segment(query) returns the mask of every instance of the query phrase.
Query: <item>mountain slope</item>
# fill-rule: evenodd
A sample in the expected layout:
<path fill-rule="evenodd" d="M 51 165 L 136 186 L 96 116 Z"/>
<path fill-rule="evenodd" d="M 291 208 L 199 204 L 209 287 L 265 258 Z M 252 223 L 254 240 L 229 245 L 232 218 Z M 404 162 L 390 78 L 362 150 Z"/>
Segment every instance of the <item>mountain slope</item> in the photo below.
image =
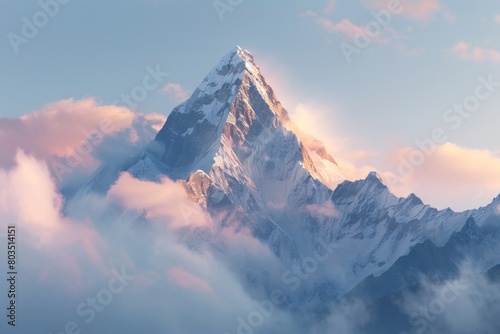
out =
<path fill-rule="evenodd" d="M 425 204 L 414 194 L 404 198 L 394 196 L 375 172 L 369 174 L 366 179 L 352 182 L 345 179 L 338 165 L 318 140 L 300 133 L 299 126 L 292 123 L 287 113 L 262 75 L 251 53 L 238 47 L 226 55 L 208 74 L 189 99 L 174 109 L 156 138 L 141 155 L 119 168 L 102 167 L 79 193 L 80 197 L 91 191 L 106 192 L 121 172 L 128 172 L 138 179 L 157 181 L 165 175 L 183 185 L 191 199 L 209 212 L 217 224 L 217 231 L 230 227 L 237 231 L 247 230 L 256 238 L 268 246 L 285 267 L 296 265 L 304 267 L 303 261 L 328 243 L 335 250 L 295 294 L 307 302 L 306 307 L 313 310 L 322 310 L 331 299 L 338 299 L 368 277 L 383 275 L 403 256 L 416 253 L 411 249 L 427 247 L 414 256 L 415 262 L 425 254 L 432 254 L 432 247 L 442 247 L 457 233 L 463 229 L 468 218 L 472 217 L 479 227 L 496 224 L 496 209 L 500 204 L 500 196 L 484 208 L 457 213 L 449 209 L 439 211 Z M 224 249 L 217 237 L 208 235 L 205 239 L 187 238 L 188 243 L 206 242 L 219 252 Z M 487 259 L 491 267 L 500 262 L 498 258 Z M 443 255 L 443 265 L 448 266 L 452 258 Z"/>

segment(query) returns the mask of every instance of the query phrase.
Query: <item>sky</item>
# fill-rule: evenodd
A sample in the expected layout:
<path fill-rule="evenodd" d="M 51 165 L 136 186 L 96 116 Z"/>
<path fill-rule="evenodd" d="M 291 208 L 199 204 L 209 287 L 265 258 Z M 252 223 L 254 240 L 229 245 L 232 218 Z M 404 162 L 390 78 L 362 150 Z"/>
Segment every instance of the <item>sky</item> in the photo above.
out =
<path fill-rule="evenodd" d="M 465 210 L 487 204 L 500 193 L 500 112 L 500 40 L 500 7 L 496 0 L 422 0 L 402 1 L 400 6 L 387 0 L 286 0 L 28 0 L 3 2 L 0 19 L 0 223 L 16 225 L 20 242 L 19 263 L 18 328 L 20 332 L 59 333 L 79 332 L 100 334 L 112 332 L 235 333 L 241 317 L 249 318 L 267 294 L 248 290 L 242 283 L 251 267 L 265 268 L 270 285 L 285 289 L 281 277 L 289 268 L 245 229 L 214 231 L 214 222 L 187 194 L 183 187 L 164 177 L 157 183 L 138 180 L 124 173 L 105 195 L 92 194 L 76 198 L 73 207 L 64 202 L 100 164 L 124 165 L 130 157 L 140 153 L 154 137 L 173 108 L 188 97 L 215 64 L 237 45 L 251 51 L 267 80 L 301 129 L 323 140 L 349 180 L 361 179 L 374 169 L 395 194 L 405 197 L 414 191 L 424 202 L 441 209 Z M 471 325 L 489 325 L 495 313 L 482 312 L 500 293 L 498 287 L 482 281 L 470 283 L 473 289 L 463 293 L 438 321 L 449 322 L 444 332 L 473 331 Z M 309 333 L 328 333 L 327 328 L 346 333 L 357 333 L 354 328 L 371 316 L 365 304 L 342 305 Z M 207 249 L 187 250 L 184 243 L 185 231 L 195 228 L 224 245 L 227 256 L 217 257 Z M 259 329 L 270 332 L 305 333 L 296 315 L 275 308 L 272 318 Z M 412 315 L 443 296 L 442 286 L 425 283 L 425 293 L 418 300 L 406 295 L 401 303 L 405 314 Z M 130 223 L 145 210 L 155 233 L 130 229 Z M 91 299 L 100 300 L 102 311 L 91 312 Z M 0 250 L 5 251 L 6 233 L 0 233 Z M 463 269 L 458 281 L 471 279 Z M 2 299 L 0 306 L 6 310 L 8 299 Z M 303 281 L 304 290 L 316 283 Z M 0 290 L 6 291 L 7 282 L 3 280 Z M 118 277 L 123 287 L 115 291 Z M 336 208 L 325 206 L 325 214 Z M 139 92 L 134 99 L 124 97 Z M 335 265 L 323 267 L 335 271 Z"/>
<path fill-rule="evenodd" d="M 27 0 L 22 2 L 7 2 L 0 13 L 0 91 L 0 116 L 8 118 L 19 118 L 69 99 L 76 101 L 94 101 L 98 105 L 116 105 L 138 113 L 168 115 L 173 108 L 190 94 L 222 56 L 238 45 L 252 52 L 264 75 L 300 127 L 323 140 L 350 179 L 364 178 L 370 170 L 377 170 L 395 193 L 403 197 L 413 191 L 432 206 L 462 210 L 488 204 L 500 191 L 499 123 L 500 93 L 500 42 L 496 37 L 500 31 L 500 8 L 495 0 L 481 1 L 474 7 L 467 1 L 420 0 L 399 2 L 399 7 L 386 0 L 345 1 L 318 0 L 314 1 L 202 0 L 44 1 Z M 144 85 L 144 78 L 155 71 L 162 74 L 149 83 L 144 95 L 132 102 L 121 97 Z M 471 110 L 458 113 L 452 106 L 466 103 Z M 430 140 L 432 153 L 425 152 L 425 146 Z"/>

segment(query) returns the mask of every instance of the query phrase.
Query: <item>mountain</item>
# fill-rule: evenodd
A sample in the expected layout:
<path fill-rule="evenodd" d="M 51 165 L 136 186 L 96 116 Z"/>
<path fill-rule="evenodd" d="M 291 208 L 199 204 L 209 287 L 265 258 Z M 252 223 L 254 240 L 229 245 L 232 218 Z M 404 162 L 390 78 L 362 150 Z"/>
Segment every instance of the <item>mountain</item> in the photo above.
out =
<path fill-rule="evenodd" d="M 222 186 L 224 182 L 213 171 L 218 169 L 231 172 L 231 176 L 240 181 L 274 181 L 278 178 L 286 179 L 287 186 L 291 186 L 307 175 L 319 180 L 324 184 L 335 186 L 345 179 L 335 160 L 328 154 L 323 144 L 311 137 L 306 144 L 302 141 L 289 129 L 293 126 L 287 113 L 262 75 L 251 53 L 238 47 L 226 55 L 208 74 L 189 99 L 174 109 L 150 149 L 156 169 L 174 179 L 187 179 L 190 174 L 201 171 L 217 179 L 216 183 Z M 264 164 L 264 169 L 259 171 L 248 168 L 245 163 L 258 167 Z M 283 175 L 269 175 L 278 170 Z M 292 173 L 296 173 L 296 179 L 291 179 Z M 276 158 L 273 153 L 280 154 Z"/>
<path fill-rule="evenodd" d="M 237 47 L 220 60 L 188 99 L 173 110 L 155 138 L 140 155 L 121 167 L 102 166 L 80 190 L 74 200 L 90 192 L 105 193 L 116 180 L 120 172 L 127 172 L 139 179 L 156 181 L 165 176 L 183 185 L 191 199 L 207 211 L 218 225 L 218 232 L 228 228 L 245 229 L 270 249 L 285 267 L 298 266 L 306 270 L 305 260 L 329 247 L 333 250 L 300 288 L 290 293 L 290 299 L 306 311 L 321 314 L 330 302 L 340 299 L 349 293 L 374 299 L 381 298 L 418 282 L 422 275 L 439 275 L 440 279 L 453 278 L 464 260 L 474 259 L 477 269 L 485 271 L 500 263 L 500 255 L 483 256 L 487 245 L 498 243 L 498 218 L 496 209 L 500 204 L 500 195 L 487 207 L 457 213 L 449 209 L 441 211 L 424 204 L 415 194 L 402 199 L 393 195 L 376 172 L 372 172 L 363 180 L 352 181 L 346 180 L 339 166 L 320 141 L 300 132 L 300 125 L 294 124 L 263 76 L 252 55 L 246 50 Z M 285 275 L 276 282 L 254 279 L 260 266 L 256 262 L 255 267 L 240 268 L 248 286 L 290 285 L 297 278 Z M 185 242 L 194 249 L 197 243 L 208 243 L 216 252 L 224 252 L 224 243 L 215 237 L 193 233 Z M 136 217 L 145 217 L 140 211 Z M 433 261 L 424 264 L 425 258 Z"/>
<path fill-rule="evenodd" d="M 156 138 L 138 162 L 127 170 L 137 178 L 155 180 L 163 174 L 183 183 L 193 199 L 209 210 L 213 216 L 223 216 L 240 209 L 245 215 L 238 217 L 238 225 L 249 226 L 257 237 L 268 242 L 275 253 L 290 259 L 299 259 L 297 242 L 289 233 L 290 226 L 281 223 L 283 210 L 288 207 L 305 207 L 307 200 L 309 204 L 326 202 L 332 188 L 345 179 L 338 165 L 319 141 L 310 140 L 306 146 L 291 129 L 292 125 L 289 116 L 262 75 L 251 53 L 238 47 L 229 53 L 211 70 L 189 99 L 174 109 Z"/>
<path fill-rule="evenodd" d="M 363 298 L 369 301 L 374 301 L 415 285 L 424 279 L 438 283 L 451 279 L 457 279 L 461 273 L 460 266 L 465 260 L 472 261 L 477 263 L 491 251 L 491 247 L 495 247 L 497 243 L 492 240 L 487 240 L 474 220 L 471 216 L 459 232 L 454 232 L 446 244 L 440 248 L 431 241 L 427 240 L 411 248 L 409 254 L 401 257 L 386 271 L 378 277 L 371 275 L 349 292 L 346 297 L 353 298 Z M 476 271 L 486 270 L 489 268 L 482 268 Z"/>

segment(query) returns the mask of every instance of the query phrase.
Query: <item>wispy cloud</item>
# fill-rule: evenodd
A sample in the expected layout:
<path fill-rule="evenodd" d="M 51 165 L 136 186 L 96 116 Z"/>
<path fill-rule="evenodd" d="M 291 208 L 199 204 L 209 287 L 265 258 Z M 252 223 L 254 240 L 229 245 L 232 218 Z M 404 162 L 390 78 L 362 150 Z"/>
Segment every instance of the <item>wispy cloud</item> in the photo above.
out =
<path fill-rule="evenodd" d="M 323 10 L 324 13 L 326 14 L 330 13 L 334 11 L 337 5 L 337 0 L 328 0 L 328 2 L 324 9 Z"/>
<path fill-rule="evenodd" d="M 494 19 L 495 22 L 500 24 L 500 14 L 499 14 L 495 16 Z"/>
<path fill-rule="evenodd" d="M 445 8 L 439 0 L 415 0 L 413 1 L 402 1 L 400 6 L 401 10 L 401 14 L 412 18 L 412 19 L 425 21 L 430 19 L 433 15 Z M 378 9 L 384 9 L 388 8 L 393 0 L 376 0 L 368 2 L 370 5 Z"/>
<path fill-rule="evenodd" d="M 355 38 L 359 33 L 363 31 L 363 28 L 354 24 L 348 19 L 344 19 L 337 23 L 325 18 L 318 18 L 317 22 L 325 31 L 334 32 L 338 32 L 348 36 L 348 37 Z"/>
<path fill-rule="evenodd" d="M 396 37 L 396 35 L 391 29 L 387 28 L 379 33 L 375 34 L 367 30 L 367 28 L 361 25 L 357 25 L 350 20 L 345 18 L 340 21 L 336 23 L 333 21 L 323 17 L 318 17 L 314 19 L 315 23 L 319 25 L 324 31 L 331 33 L 338 33 L 348 37 L 349 38 L 354 39 L 362 35 L 369 36 L 370 40 L 374 42 L 382 44 L 387 43 L 392 39 L 390 38 Z"/>
<path fill-rule="evenodd" d="M 403 44 L 399 43 L 396 46 L 396 47 L 402 54 L 410 56 L 416 56 L 420 55 L 425 52 L 425 49 L 422 47 L 411 48 Z"/>
<path fill-rule="evenodd" d="M 443 18 L 446 22 L 451 23 L 452 23 L 456 22 L 457 18 L 456 14 L 455 14 L 450 11 L 445 11 L 443 14 Z"/>
<path fill-rule="evenodd" d="M 459 277 L 442 283 L 438 283 L 425 279 L 419 284 L 418 292 L 406 291 L 397 300 L 398 306 L 403 313 L 407 315 L 413 328 L 407 332 L 418 333 L 495 333 L 498 326 L 497 316 L 498 312 L 498 299 L 500 295 L 499 285 L 484 275 L 473 274 L 473 270 L 461 268 Z"/>
<path fill-rule="evenodd" d="M 306 211 L 313 215 L 317 215 L 327 217 L 337 217 L 339 214 L 337 210 L 332 202 L 328 200 L 322 204 L 311 204 L 306 206 Z"/>
<path fill-rule="evenodd" d="M 314 11 L 310 9 L 309 9 L 304 12 L 299 13 L 299 17 L 317 17 L 320 15 Z"/>
<path fill-rule="evenodd" d="M 326 318 L 316 324 L 315 325 L 308 334 L 333 334 L 340 333 L 359 334 L 366 333 L 366 324 L 371 320 L 372 316 L 371 312 L 367 304 L 360 300 L 355 300 L 349 302 L 345 301 L 333 303 L 329 306 L 332 311 Z"/>
<path fill-rule="evenodd" d="M 110 189 L 109 193 L 112 198 L 116 199 L 125 206 L 131 209 L 140 210 L 146 209 L 151 217 L 161 217 L 169 221 L 172 228 L 195 227 L 200 227 L 209 226 L 210 220 L 201 207 L 194 202 L 188 200 L 188 196 L 183 186 L 165 177 L 158 183 L 139 180 L 134 178 L 129 173 L 123 173 L 114 186 Z"/>
<path fill-rule="evenodd" d="M 171 83 L 168 83 L 163 87 L 161 91 L 166 94 L 168 95 L 169 99 L 171 99 L 178 103 L 182 102 L 188 99 L 190 95 L 190 92 L 182 87 L 182 85 L 175 83 L 169 82 Z"/>
<path fill-rule="evenodd" d="M 212 290 L 208 282 L 207 282 L 201 278 L 194 275 L 181 268 L 177 267 L 172 267 L 174 268 L 169 269 L 168 274 L 169 279 L 179 286 L 186 289 L 191 289 L 199 291 L 205 293 L 211 293 Z"/>
<path fill-rule="evenodd" d="M 337 0 L 327 0 L 327 4 L 323 7 L 322 12 L 325 14 L 329 14 L 333 12 L 337 7 Z M 299 17 L 318 17 L 319 15 L 317 12 L 309 8 L 306 11 L 299 13 Z"/>
<path fill-rule="evenodd" d="M 485 61 L 500 62 L 500 52 L 494 49 L 489 49 L 478 47 L 472 46 L 464 41 L 459 41 L 451 50 L 452 53 L 461 58 L 478 62 Z"/>

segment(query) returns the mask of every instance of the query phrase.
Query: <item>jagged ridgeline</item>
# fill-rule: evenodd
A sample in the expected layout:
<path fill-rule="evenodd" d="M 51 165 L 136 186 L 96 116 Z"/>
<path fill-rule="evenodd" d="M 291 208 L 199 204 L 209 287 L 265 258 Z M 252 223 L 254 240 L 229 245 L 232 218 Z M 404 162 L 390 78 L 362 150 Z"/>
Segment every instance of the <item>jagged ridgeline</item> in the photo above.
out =
<path fill-rule="evenodd" d="M 192 200 L 200 205 L 213 219 L 219 231 L 225 228 L 244 228 L 268 247 L 286 268 L 296 265 L 303 266 L 304 260 L 329 245 L 334 250 L 299 289 L 290 292 L 290 297 L 310 312 L 322 312 L 330 302 L 349 297 L 357 297 L 376 302 L 416 284 L 426 277 L 438 281 L 456 278 L 464 261 L 473 262 L 476 272 L 486 272 L 500 262 L 500 256 L 490 251 L 498 245 L 500 223 L 496 211 L 500 203 L 500 196 L 486 207 L 457 213 L 449 209 L 439 211 L 425 204 L 414 194 L 404 198 L 394 196 L 377 173 L 370 173 L 365 180 L 347 181 L 339 166 L 320 141 L 300 132 L 300 125 L 292 123 L 285 108 L 281 104 L 248 51 L 237 47 L 222 58 L 203 80 L 190 97 L 174 109 L 153 142 L 140 155 L 125 165 L 117 167 L 102 166 L 79 192 L 78 196 L 91 191 L 106 192 L 122 171 L 142 180 L 156 181 L 165 176 L 182 184 Z M 293 272 L 285 272 L 279 283 L 256 279 L 249 280 L 244 284 L 293 286 L 298 279 Z M 217 252 L 224 248 L 214 235 L 203 238 L 186 238 L 188 244 L 207 243 Z M 252 268 L 244 268 L 246 277 Z"/>

